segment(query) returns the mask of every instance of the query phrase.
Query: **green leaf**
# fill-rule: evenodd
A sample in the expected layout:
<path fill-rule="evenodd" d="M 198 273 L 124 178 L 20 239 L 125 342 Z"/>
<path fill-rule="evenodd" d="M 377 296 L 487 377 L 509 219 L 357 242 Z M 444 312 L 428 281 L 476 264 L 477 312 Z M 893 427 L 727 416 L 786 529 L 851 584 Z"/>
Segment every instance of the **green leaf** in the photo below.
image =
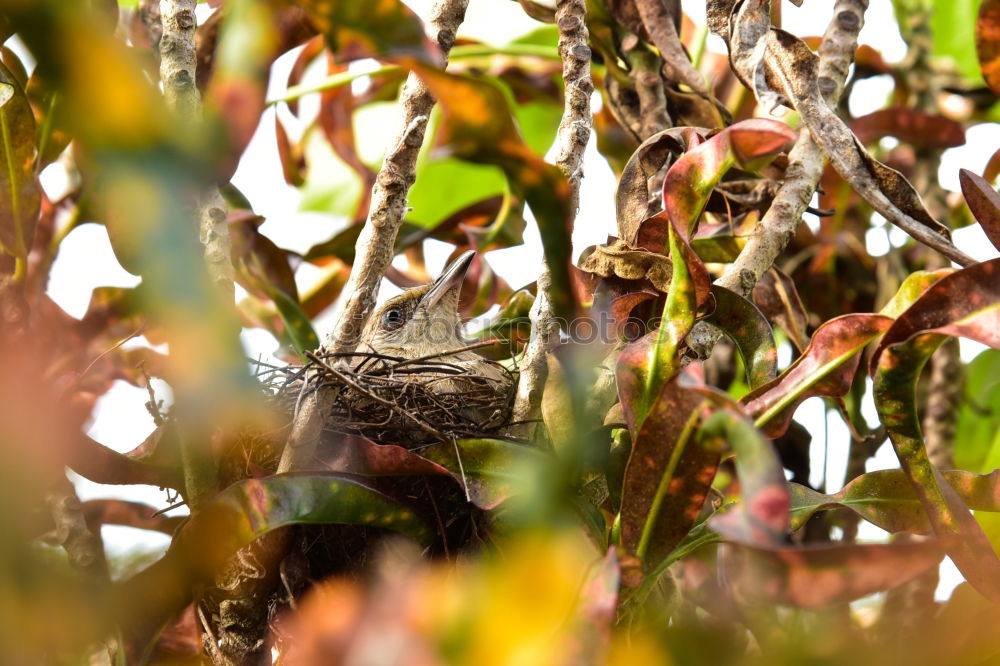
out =
<path fill-rule="evenodd" d="M 511 496 L 525 492 L 531 469 L 536 467 L 548 457 L 540 449 L 508 440 L 482 438 L 478 439 L 462 439 L 452 443 L 435 444 L 418 450 L 419 455 L 448 469 L 460 484 L 464 484 L 473 503 L 480 508 L 487 510 L 494 509 Z"/>
<path fill-rule="evenodd" d="M 626 346 L 619 355 L 616 365 L 616 376 L 620 401 L 633 439 L 664 388 L 680 367 L 676 352 L 681 342 L 693 326 L 696 307 L 695 286 L 685 261 L 673 261 L 672 266 L 672 276 L 662 318 L 658 328 Z M 671 226 L 669 230 L 669 242 L 674 256 L 679 256 L 683 253 L 679 248 L 681 242 Z"/>
<path fill-rule="evenodd" d="M 1000 351 L 988 349 L 978 355 L 966 366 L 965 377 L 964 398 L 959 409 L 954 440 L 954 461 L 957 468 L 975 472 L 987 472 L 1000 466 Z"/>
<path fill-rule="evenodd" d="M 302 358 L 305 352 L 317 349 L 320 345 L 318 337 L 309 319 L 298 302 L 288 297 L 283 291 L 274 290 L 269 293 L 270 298 L 274 301 L 277 311 L 285 327 L 287 333 L 298 355 Z"/>
<path fill-rule="evenodd" d="M 741 296 L 723 287 L 713 285 L 712 290 L 716 303 L 716 310 L 706 319 L 719 327 L 734 343 L 746 367 L 747 381 L 751 388 L 757 388 L 775 378 L 777 367 L 777 351 L 772 329 L 768 321 L 755 305 Z"/>
<path fill-rule="evenodd" d="M 440 49 L 426 37 L 424 27 L 415 13 L 405 4 L 399 0 L 381 0 L 377 2 L 357 2 L 350 0 L 307 0 L 304 5 L 316 27 L 323 33 L 331 53 L 340 61 L 345 61 L 371 57 L 404 56 L 434 63 L 440 60 Z"/>
<path fill-rule="evenodd" d="M 823 494 L 798 484 L 789 483 L 792 501 L 791 513 L 793 530 L 799 529 L 817 512 L 838 507 L 847 508 L 868 521 L 889 532 L 907 531 L 920 534 L 932 532 L 926 513 L 904 472 L 894 469 L 867 473 L 854 479 L 840 491 L 831 495 Z M 996 512 L 1000 510 L 1000 469 L 989 474 L 981 475 L 960 471 L 944 471 L 942 475 L 972 510 Z"/>
<path fill-rule="evenodd" d="M 886 428 L 901 464 L 929 518 L 935 533 L 941 537 L 957 537 L 949 554 L 971 584 L 988 598 L 1000 600 L 1000 561 L 959 495 L 945 482 L 940 472 L 931 463 L 923 443 L 915 398 L 916 386 L 922 369 L 932 354 L 949 335 L 966 337 L 1000 348 L 1000 259 L 973 265 L 942 278 L 932 285 L 900 316 L 886 333 L 872 356 L 875 400 L 880 419 Z"/>
<path fill-rule="evenodd" d="M 978 0 L 950 0 L 946 2 L 935 2 L 932 10 L 928 12 L 933 39 L 931 43 L 931 55 L 951 58 L 962 76 L 970 83 L 981 85 L 981 74 L 976 49 L 976 34 Z"/>
<path fill-rule="evenodd" d="M 35 179 L 35 147 L 36 133 L 34 116 L 24 91 L 14 76 L 4 65 L 0 64 L 0 169 L 0 250 L 17 257 L 25 258 L 32 244 L 42 199 Z"/>

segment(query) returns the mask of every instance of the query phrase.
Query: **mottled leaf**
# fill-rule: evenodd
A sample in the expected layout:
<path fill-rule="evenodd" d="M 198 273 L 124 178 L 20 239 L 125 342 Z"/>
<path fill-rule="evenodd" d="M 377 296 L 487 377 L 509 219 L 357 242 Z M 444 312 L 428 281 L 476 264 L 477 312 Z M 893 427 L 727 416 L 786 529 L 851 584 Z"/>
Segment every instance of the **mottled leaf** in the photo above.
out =
<path fill-rule="evenodd" d="M 299 299 L 293 272 L 289 264 L 287 254 L 258 230 L 265 219 L 248 211 L 237 210 L 230 213 L 228 221 L 229 227 L 233 262 L 236 269 L 236 280 L 247 290 L 260 296 L 269 297 L 276 290 L 281 292 L 293 300 Z"/>
<path fill-rule="evenodd" d="M 894 321 L 889 317 L 873 314 L 850 314 L 832 319 L 818 328 L 802 355 L 776 379 L 753 391 L 742 399 L 747 411 L 756 419 L 755 423 L 770 437 L 775 437 L 785 432 L 796 408 L 807 398 L 818 395 L 833 397 L 845 395 L 849 389 L 860 360 L 860 350 L 888 329 Z"/>
<path fill-rule="evenodd" d="M 973 215 L 982 227 L 986 235 L 995 248 L 1000 249 L 1000 196 L 988 181 L 973 172 L 966 169 L 960 169 L 959 174 L 963 195 Z M 1000 6 L 997 13 L 1000 14 Z"/>
<path fill-rule="evenodd" d="M 715 298 L 716 310 L 706 319 L 718 327 L 733 341 L 743 360 L 746 371 L 748 384 L 752 388 L 757 388 L 774 379 L 777 371 L 777 352 L 773 332 L 767 320 L 754 304 L 736 293 L 717 285 L 712 285 L 712 292 Z"/>
<path fill-rule="evenodd" d="M 957 566 L 976 589 L 991 599 L 1000 599 L 1000 562 L 979 526 L 960 497 L 943 478 L 941 473 L 930 461 L 923 442 L 915 397 L 916 386 L 925 363 L 947 336 L 964 336 L 997 348 L 1000 344 L 1000 258 L 972 266 L 942 278 L 933 284 L 904 312 L 886 332 L 872 356 L 875 400 L 880 419 L 886 428 L 901 464 L 929 518 L 935 533 L 941 537 L 957 537 L 949 553 Z"/>
<path fill-rule="evenodd" d="M 755 548 L 747 545 L 729 544 L 722 562 L 725 577 L 739 598 L 748 603 L 774 603 L 809 608 L 819 608 L 836 604 L 844 604 L 867 595 L 902 585 L 940 563 L 946 551 L 940 541 L 925 541 L 876 544 L 854 544 L 812 545 L 795 548 Z"/>
<path fill-rule="evenodd" d="M 742 121 L 727 128 L 688 151 L 675 162 L 668 171 L 663 184 L 663 197 L 664 209 L 686 238 L 690 238 L 712 191 L 729 169 L 737 165 L 746 170 L 754 170 L 763 166 L 779 153 L 791 146 L 797 136 L 793 130 L 783 123 L 774 120 L 758 118 Z"/>
<path fill-rule="evenodd" d="M 746 244 L 746 238 L 741 236 L 723 235 L 712 235 L 714 236 L 695 237 L 691 239 L 690 244 L 692 249 L 704 263 L 730 263 L 736 259 Z"/>
<path fill-rule="evenodd" d="M 400 56 L 416 58 L 429 63 L 439 63 L 441 56 L 439 47 L 426 37 L 424 27 L 415 13 L 405 4 L 399 0 L 372 0 L 368 2 L 357 2 L 349 0 L 306 0 L 305 8 L 312 20 L 324 36 L 331 53 L 342 61 L 373 57 Z"/>
<path fill-rule="evenodd" d="M 283 122 L 281 120 L 279 114 L 275 113 L 275 130 L 278 156 L 285 182 L 295 187 L 300 187 L 305 183 L 304 172 L 306 167 L 305 158 L 299 145 L 292 143 Z"/>
<path fill-rule="evenodd" d="M 402 447 L 389 444 L 379 444 L 360 436 L 345 435 L 336 439 L 334 445 L 330 446 L 323 445 L 317 455 L 318 459 L 329 471 L 368 476 L 451 475 L 446 468 Z"/>
<path fill-rule="evenodd" d="M 2 135 L 0 158 L 0 250 L 17 257 L 25 258 L 32 244 L 41 204 L 41 196 L 35 177 L 35 143 L 36 135 L 35 120 L 30 105 L 22 87 L 6 67 L 0 63 L 0 131 Z"/>
<path fill-rule="evenodd" d="M 622 485 L 620 514 L 621 544 L 644 563 L 647 569 L 656 565 L 670 553 L 691 529 L 700 514 L 719 463 L 720 450 L 701 447 L 692 438 L 704 397 L 672 381 L 666 384 L 651 405 L 634 438 Z"/>
<path fill-rule="evenodd" d="M 916 271 L 912 273 L 905 279 L 889 302 L 880 310 L 880 314 L 893 318 L 897 318 L 919 298 L 930 286 L 945 276 L 955 272 L 950 268 L 933 271 Z"/>
<path fill-rule="evenodd" d="M 697 309 L 695 285 L 684 261 L 674 261 L 672 277 L 662 317 L 658 328 L 626 346 L 619 355 L 615 370 L 619 396 L 630 431 L 634 438 L 639 427 L 665 385 L 680 367 L 677 353 L 681 343 L 694 324 L 695 313 Z M 671 225 L 669 235 L 672 254 L 680 254 L 679 245 L 681 241 Z"/>
<path fill-rule="evenodd" d="M 847 508 L 868 521 L 889 532 L 906 531 L 921 534 L 933 532 L 926 513 L 909 480 L 902 470 L 892 469 L 872 472 L 857 477 L 838 492 L 831 495 L 823 494 L 796 483 L 789 483 L 792 501 L 792 530 L 798 530 L 817 512 L 838 507 Z M 1000 469 L 983 476 L 962 471 L 943 471 L 942 476 L 972 510 L 996 512 L 1000 510 Z"/>

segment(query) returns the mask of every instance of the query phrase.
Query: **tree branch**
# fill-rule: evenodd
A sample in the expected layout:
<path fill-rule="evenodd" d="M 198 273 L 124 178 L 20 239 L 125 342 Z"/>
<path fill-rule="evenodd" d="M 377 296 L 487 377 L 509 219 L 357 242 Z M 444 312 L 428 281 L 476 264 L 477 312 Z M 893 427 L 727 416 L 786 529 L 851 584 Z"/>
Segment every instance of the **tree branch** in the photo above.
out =
<path fill-rule="evenodd" d="M 810 202 L 823 173 L 825 157 L 808 130 L 803 128 L 790 153 L 784 180 L 769 209 L 757 225 L 743 250 L 715 283 L 748 297 L 762 275 L 771 267 L 790 241 Z M 868 0 L 838 0 L 834 7 L 834 17 L 827 29 L 820 47 L 819 86 L 826 102 L 835 108 L 844 88 L 846 77 L 857 47 L 858 34 L 863 26 Z M 688 347 L 697 359 L 706 359 L 722 334 L 721 330 L 705 322 L 699 322 L 688 337 Z"/>
<path fill-rule="evenodd" d="M 403 115 L 401 126 L 389 148 L 373 188 L 370 212 L 356 244 L 355 259 L 348 282 L 344 289 L 346 297 L 339 321 L 323 346 L 336 354 L 353 350 L 376 301 L 381 281 L 394 256 L 394 243 L 405 213 L 407 194 L 415 179 L 416 160 L 423 142 L 430 113 L 435 101 L 427 87 L 415 74 L 410 73 L 400 96 Z M 464 19 L 469 0 L 436 0 L 428 24 L 429 35 L 438 45 L 446 58 L 454 44 L 458 27 Z"/>
<path fill-rule="evenodd" d="M 557 165 L 570 182 L 571 206 L 574 216 L 579 206 L 580 185 L 583 174 L 583 157 L 591 132 L 592 121 L 590 98 L 594 88 L 590 74 L 591 50 L 588 44 L 589 36 L 586 24 L 586 0 L 558 0 L 555 17 L 559 33 L 558 48 L 562 59 L 565 90 L 564 112 L 557 133 Z M 555 320 L 549 295 L 551 282 L 547 265 L 538 278 L 536 298 L 529 313 L 532 324 L 532 331 L 520 368 L 520 374 L 512 414 L 515 434 L 530 438 L 540 411 L 541 398 L 547 374 L 546 356 L 559 342 L 559 327 Z"/>
<path fill-rule="evenodd" d="M 394 255 L 394 244 L 406 210 L 406 196 L 415 179 L 416 159 L 422 145 L 429 115 L 435 101 L 425 84 L 411 72 L 400 96 L 403 116 L 400 130 L 392 143 L 376 178 L 369 215 L 356 243 L 355 259 L 348 282 L 344 290 L 347 295 L 339 321 L 326 340 L 324 347 L 338 353 L 352 351 L 375 304 L 382 278 Z M 296 417 L 277 469 L 279 473 L 305 468 L 311 463 L 324 426 L 324 417 L 333 402 L 327 391 L 316 391 L 305 398 Z M 464 19 L 469 0 L 435 0 L 428 25 L 429 34 L 446 57 L 454 43 L 458 27 Z"/>

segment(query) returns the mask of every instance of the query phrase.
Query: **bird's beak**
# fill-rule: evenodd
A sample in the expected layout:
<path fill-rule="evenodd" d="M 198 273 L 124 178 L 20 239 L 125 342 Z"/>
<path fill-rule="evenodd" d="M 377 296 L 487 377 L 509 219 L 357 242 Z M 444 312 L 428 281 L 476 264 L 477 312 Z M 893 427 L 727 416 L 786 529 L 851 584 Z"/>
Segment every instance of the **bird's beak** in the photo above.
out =
<path fill-rule="evenodd" d="M 421 301 L 421 306 L 428 310 L 433 310 L 448 294 L 453 294 L 457 305 L 458 291 L 475 256 L 475 252 L 470 250 L 464 253 L 451 263 L 434 282 Z"/>

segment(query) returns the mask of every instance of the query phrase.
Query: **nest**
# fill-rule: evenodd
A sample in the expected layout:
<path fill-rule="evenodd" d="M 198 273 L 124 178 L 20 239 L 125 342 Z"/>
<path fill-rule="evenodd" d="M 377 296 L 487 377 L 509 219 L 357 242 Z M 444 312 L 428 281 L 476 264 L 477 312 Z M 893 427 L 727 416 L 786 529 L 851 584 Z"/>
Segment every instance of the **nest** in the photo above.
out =
<path fill-rule="evenodd" d="M 461 438 L 498 436 L 510 423 L 516 377 L 500 364 L 483 358 L 474 364 L 445 362 L 443 358 L 491 344 L 485 343 L 416 359 L 404 359 L 372 352 L 333 353 L 321 352 L 309 354 L 306 365 L 278 367 L 260 364 L 259 378 L 283 411 L 294 415 L 306 396 L 322 388 L 332 399 L 332 406 L 326 416 L 326 431 L 363 436 L 378 443 L 399 445 L 411 449 Z M 484 365 L 495 366 L 496 372 L 483 374 Z"/>

